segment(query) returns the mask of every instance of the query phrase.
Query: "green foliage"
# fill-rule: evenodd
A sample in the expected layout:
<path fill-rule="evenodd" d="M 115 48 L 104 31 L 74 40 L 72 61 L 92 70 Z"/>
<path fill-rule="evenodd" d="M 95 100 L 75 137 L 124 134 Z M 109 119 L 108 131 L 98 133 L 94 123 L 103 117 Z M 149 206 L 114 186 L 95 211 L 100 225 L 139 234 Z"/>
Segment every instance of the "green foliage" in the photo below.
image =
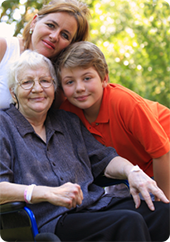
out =
<path fill-rule="evenodd" d="M 157 101 L 169 107 L 170 105 L 170 57 L 170 6 L 166 1 L 160 0 L 118 0 L 84 0 L 90 8 L 92 17 L 90 21 L 91 31 L 91 41 L 101 48 L 108 62 L 110 74 L 110 81 L 121 84 L 134 91 L 146 98 Z M 16 28 L 15 35 L 21 34 L 24 24 L 42 5 L 48 2 L 45 0 L 24 0 L 7 0 L 2 3 L 1 12 L 1 21 L 5 20 L 8 24 L 16 21 Z M 26 6 L 19 20 L 14 20 L 14 13 L 16 10 L 21 8 L 21 6 Z"/>
<path fill-rule="evenodd" d="M 153 0 L 146 0 L 130 1 L 122 0 L 118 1 L 106 0 L 99 1 L 95 0 L 93 4 L 91 26 L 91 41 L 97 44 L 104 53 L 109 66 L 111 82 L 119 83 L 131 89 L 146 98 L 157 101 L 169 107 L 170 103 L 170 44 L 170 9 L 169 4 L 161 0 L 151 1 Z"/>
<path fill-rule="evenodd" d="M 0 22 L 3 22 L 5 18 L 5 22 L 9 24 L 15 22 L 16 24 L 14 36 L 17 36 L 18 34 L 22 34 L 22 31 L 25 24 L 36 12 L 36 11 L 42 7 L 42 5 L 47 3 L 47 1 L 45 0 L 37 0 L 39 1 L 33 0 L 6 0 L 2 2 L 1 11 L 2 9 L 1 16 L 1 20 Z M 16 18 L 17 16 L 17 20 Z"/>

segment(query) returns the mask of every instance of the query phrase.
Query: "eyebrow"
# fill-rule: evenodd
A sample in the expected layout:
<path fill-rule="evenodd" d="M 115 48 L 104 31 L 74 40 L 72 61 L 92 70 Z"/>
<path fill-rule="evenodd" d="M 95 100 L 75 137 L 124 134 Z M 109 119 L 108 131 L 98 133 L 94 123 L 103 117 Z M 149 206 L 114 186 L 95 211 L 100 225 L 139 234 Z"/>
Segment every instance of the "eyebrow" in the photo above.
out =
<path fill-rule="evenodd" d="M 73 76 L 64 76 L 64 78 L 62 78 L 63 81 L 68 78 L 73 78 Z"/>

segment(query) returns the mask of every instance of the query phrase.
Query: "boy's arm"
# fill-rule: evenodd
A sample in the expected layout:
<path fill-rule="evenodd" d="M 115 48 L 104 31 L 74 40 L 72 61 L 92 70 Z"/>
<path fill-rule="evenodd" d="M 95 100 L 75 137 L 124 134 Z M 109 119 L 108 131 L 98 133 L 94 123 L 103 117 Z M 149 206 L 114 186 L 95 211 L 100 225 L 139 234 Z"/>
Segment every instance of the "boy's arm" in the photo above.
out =
<path fill-rule="evenodd" d="M 141 193 L 147 204 L 150 209 L 153 210 L 155 209 L 149 193 L 150 192 L 154 195 L 161 201 L 166 203 L 170 202 L 169 201 L 166 197 L 161 189 L 157 186 L 156 182 L 140 169 L 136 171 L 131 169 L 135 166 L 127 160 L 119 156 L 118 156 L 114 158 L 110 161 L 110 162 L 105 169 L 104 173 L 106 177 L 114 178 L 119 179 L 128 179 L 130 187 L 130 192 L 132 195 L 137 209 L 140 205 L 140 200 L 139 193 Z"/>
<path fill-rule="evenodd" d="M 169 200 L 170 198 L 170 150 L 169 152 L 162 156 L 158 158 L 153 159 L 153 165 L 154 179 L 157 183 L 158 187 L 160 187 L 163 191 Z"/>

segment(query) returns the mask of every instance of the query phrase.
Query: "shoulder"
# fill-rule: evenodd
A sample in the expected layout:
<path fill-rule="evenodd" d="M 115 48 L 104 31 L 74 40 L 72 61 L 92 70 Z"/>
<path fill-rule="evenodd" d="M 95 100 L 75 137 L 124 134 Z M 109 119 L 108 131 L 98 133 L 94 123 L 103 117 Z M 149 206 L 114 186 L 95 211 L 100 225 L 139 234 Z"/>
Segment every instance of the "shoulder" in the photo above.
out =
<path fill-rule="evenodd" d="M 9 128 L 11 125 L 11 121 L 12 121 L 7 113 L 7 110 L 9 109 L 1 109 L 0 112 L 1 127 L 0 131 L 2 132 L 6 132 L 11 128 Z"/>
<path fill-rule="evenodd" d="M 113 114 L 113 118 L 115 118 L 116 115 L 120 118 L 127 121 L 128 119 L 129 121 L 133 118 L 138 118 L 142 116 L 143 117 L 154 116 L 154 115 L 150 107 L 146 101 L 146 100 L 136 93 L 127 88 L 124 87 L 120 85 L 116 84 L 113 89 L 112 85 L 109 97 L 109 105 L 110 115 Z"/>
<path fill-rule="evenodd" d="M 20 47 L 21 49 L 19 39 L 16 37 L 12 37 L 6 38 L 0 37 L 0 62 L 2 63 L 4 59 L 4 61 L 3 65 L 4 63 L 6 66 L 6 62 L 13 59 L 16 60 L 16 59 L 20 54 Z"/>
<path fill-rule="evenodd" d="M 0 62 L 1 62 L 5 54 L 7 47 L 7 43 L 5 39 L 6 38 L 0 37 Z"/>
<path fill-rule="evenodd" d="M 63 133 L 73 138 L 74 137 L 80 137 L 85 135 L 84 132 L 84 126 L 79 118 L 76 114 L 63 110 L 50 110 L 48 117 L 49 117 L 52 125 L 55 130 L 59 130 Z"/>
<path fill-rule="evenodd" d="M 130 108 L 142 103 L 145 104 L 146 104 L 145 100 L 139 95 L 133 91 L 125 87 L 118 84 L 113 84 L 115 85 L 109 84 L 110 92 L 109 99 L 110 97 L 110 103 L 113 105 L 120 105 L 124 107 L 128 107 Z"/>
<path fill-rule="evenodd" d="M 61 109 L 59 110 L 51 109 L 50 111 L 50 115 L 51 117 L 56 119 L 57 121 L 62 123 L 63 125 L 64 123 L 68 126 L 74 125 L 75 123 L 76 121 L 76 123 L 80 122 L 80 121 L 79 117 L 75 114 L 69 111 L 66 111 Z"/>
<path fill-rule="evenodd" d="M 10 107 L 2 109 L 0 109 L 0 114 L 1 126 L 1 128 L 3 123 L 3 126 L 7 126 L 8 127 L 11 123 L 12 125 L 12 126 L 17 123 L 17 118 L 20 122 L 21 118 L 21 116 L 22 116 L 18 109 L 15 108 L 14 104 L 10 104 Z"/>
<path fill-rule="evenodd" d="M 122 98 L 131 100 L 135 101 L 133 100 L 140 101 L 138 100 L 143 100 L 143 98 L 139 95 L 133 91 L 119 84 L 109 84 L 110 92 L 113 93 L 114 91 L 114 96 L 118 99 L 122 99 Z"/>
<path fill-rule="evenodd" d="M 82 110 L 81 109 L 77 107 L 72 104 L 66 99 L 62 104 L 61 103 L 60 109 L 74 113 L 78 116 L 80 117 L 82 112 Z"/>
<path fill-rule="evenodd" d="M 0 117 L 5 117 L 7 115 L 6 112 L 6 111 L 10 109 L 8 108 L 3 108 L 5 109 L 0 109 Z"/>
<path fill-rule="evenodd" d="M 66 111 L 69 111 L 70 109 L 71 104 L 70 103 L 66 98 L 62 103 L 59 108 Z"/>

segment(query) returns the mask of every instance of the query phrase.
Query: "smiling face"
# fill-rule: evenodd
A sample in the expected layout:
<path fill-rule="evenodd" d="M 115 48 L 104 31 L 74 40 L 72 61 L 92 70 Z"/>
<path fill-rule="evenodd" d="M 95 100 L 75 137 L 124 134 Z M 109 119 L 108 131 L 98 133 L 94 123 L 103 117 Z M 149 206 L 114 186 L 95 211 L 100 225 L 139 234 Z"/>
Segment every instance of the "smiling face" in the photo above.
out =
<path fill-rule="evenodd" d="M 94 116 L 98 115 L 98 114 L 100 107 L 103 94 L 103 89 L 107 83 L 107 75 L 103 81 L 102 81 L 96 70 L 92 67 L 84 69 L 82 68 L 76 67 L 78 68 L 67 69 L 69 68 L 62 68 L 61 71 L 61 82 L 64 93 L 68 100 L 74 105 L 84 110 L 85 115 L 91 114 L 92 112 Z"/>
<path fill-rule="evenodd" d="M 33 30 L 33 32 L 31 42 L 29 49 L 36 51 L 41 54 L 49 58 L 55 57 L 56 55 L 60 53 L 60 51 L 68 46 L 71 42 L 77 31 L 77 23 L 75 18 L 67 13 L 63 12 L 59 12 L 57 13 L 51 13 L 42 18 L 37 20 L 38 17 L 33 20 L 31 26 Z"/>
<path fill-rule="evenodd" d="M 18 72 L 17 78 L 19 83 L 21 83 L 21 80 L 26 79 L 34 79 L 35 83 L 35 84 L 32 89 L 26 90 L 22 88 L 19 84 L 17 85 L 16 94 L 18 100 L 20 113 L 21 112 L 27 119 L 37 118 L 37 115 L 42 115 L 46 116 L 47 112 L 51 106 L 54 99 L 54 85 L 49 86 L 51 87 L 46 88 L 42 88 L 39 82 L 40 79 L 47 76 L 51 76 L 48 68 L 46 65 L 42 65 L 42 66 L 35 69 L 32 69 L 28 67 L 23 71 Z"/>

